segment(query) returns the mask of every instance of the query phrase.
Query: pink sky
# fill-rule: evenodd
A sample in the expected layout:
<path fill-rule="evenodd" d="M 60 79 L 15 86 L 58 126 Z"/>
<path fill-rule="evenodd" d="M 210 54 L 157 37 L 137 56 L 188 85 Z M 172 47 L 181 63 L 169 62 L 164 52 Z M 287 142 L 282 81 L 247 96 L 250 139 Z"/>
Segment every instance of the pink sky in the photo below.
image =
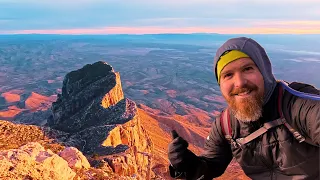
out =
<path fill-rule="evenodd" d="M 2 32 L 2 33 L 19 34 L 33 34 L 31 33 L 40 34 L 146 34 L 169 33 L 209 33 L 232 34 L 320 34 L 320 21 L 318 22 L 284 22 L 280 24 L 275 23 L 275 26 L 268 26 L 263 24 L 257 23 L 258 25 L 255 27 L 241 27 L 237 28 L 233 27 L 217 28 L 203 27 L 186 27 L 178 28 L 148 27 L 116 27 L 94 28 L 66 29 L 39 30 L 22 30 Z M 305 24 L 302 26 L 299 24 Z"/>

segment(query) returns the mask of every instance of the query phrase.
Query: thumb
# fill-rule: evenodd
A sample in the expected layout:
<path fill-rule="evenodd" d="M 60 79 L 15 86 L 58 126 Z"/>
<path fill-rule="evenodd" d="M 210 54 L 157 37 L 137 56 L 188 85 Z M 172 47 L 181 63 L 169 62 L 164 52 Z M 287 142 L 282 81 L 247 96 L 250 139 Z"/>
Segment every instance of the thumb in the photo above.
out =
<path fill-rule="evenodd" d="M 171 133 L 172 139 L 174 139 L 180 136 L 178 134 L 176 131 L 176 130 L 172 130 Z"/>

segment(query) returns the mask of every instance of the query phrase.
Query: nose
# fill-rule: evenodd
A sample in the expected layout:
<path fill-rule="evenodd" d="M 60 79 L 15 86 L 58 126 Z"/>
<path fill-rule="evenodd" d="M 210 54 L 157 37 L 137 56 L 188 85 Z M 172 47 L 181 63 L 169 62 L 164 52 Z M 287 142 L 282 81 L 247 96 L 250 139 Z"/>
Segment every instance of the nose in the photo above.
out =
<path fill-rule="evenodd" d="M 234 85 L 235 87 L 240 88 L 244 87 L 247 83 L 247 79 L 240 73 L 235 73 L 234 78 Z"/>

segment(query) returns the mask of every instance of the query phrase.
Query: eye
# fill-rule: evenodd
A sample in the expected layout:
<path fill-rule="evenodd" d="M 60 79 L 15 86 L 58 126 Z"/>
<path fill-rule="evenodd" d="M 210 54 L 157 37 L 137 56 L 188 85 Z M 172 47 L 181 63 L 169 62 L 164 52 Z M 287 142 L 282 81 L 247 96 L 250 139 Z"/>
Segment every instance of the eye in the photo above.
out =
<path fill-rule="evenodd" d="M 232 73 L 228 73 L 223 76 L 224 78 L 228 78 L 232 77 Z"/>
<path fill-rule="evenodd" d="M 253 67 L 249 66 L 249 67 L 244 68 L 244 71 L 248 71 L 253 70 Z"/>

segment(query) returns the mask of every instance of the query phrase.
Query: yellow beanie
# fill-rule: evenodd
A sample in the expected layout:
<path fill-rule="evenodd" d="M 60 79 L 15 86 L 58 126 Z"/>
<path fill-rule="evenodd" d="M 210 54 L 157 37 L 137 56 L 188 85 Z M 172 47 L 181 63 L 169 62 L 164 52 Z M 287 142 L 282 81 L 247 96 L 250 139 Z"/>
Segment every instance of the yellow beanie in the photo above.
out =
<path fill-rule="evenodd" d="M 218 83 L 220 83 L 220 74 L 224 67 L 231 62 L 240 58 L 250 57 L 248 55 L 238 50 L 230 50 L 232 51 L 228 51 L 221 56 L 217 64 L 217 73 Z"/>

